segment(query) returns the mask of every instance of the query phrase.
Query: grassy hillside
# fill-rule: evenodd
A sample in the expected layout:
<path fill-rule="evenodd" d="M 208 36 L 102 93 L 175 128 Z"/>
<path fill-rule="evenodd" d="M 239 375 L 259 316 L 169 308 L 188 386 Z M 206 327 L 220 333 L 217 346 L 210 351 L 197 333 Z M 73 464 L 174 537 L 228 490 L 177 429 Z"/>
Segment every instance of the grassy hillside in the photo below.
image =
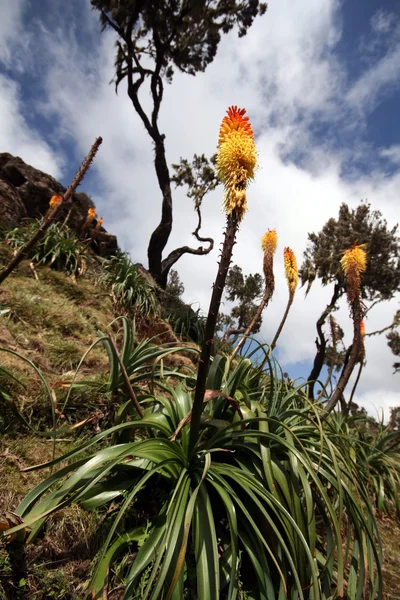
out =
<path fill-rule="evenodd" d="M 69 462 L 62 462 L 55 470 L 47 469 L 24 471 L 29 467 L 54 460 L 116 424 L 136 418 L 122 379 L 112 386 L 114 368 L 105 343 L 97 343 L 81 363 L 77 376 L 76 370 L 87 350 L 103 333 L 112 336 L 121 352 L 128 335 L 121 320 L 114 321 L 123 309 L 116 299 L 115 290 L 98 283 L 104 272 L 100 261 L 89 253 L 86 271 L 82 277 L 75 278 L 45 266 L 31 266 L 27 259 L 0 287 L 0 348 L 7 351 L 0 351 L 0 479 L 1 483 L 0 515 L 5 515 L 11 525 L 18 525 L 14 512 L 19 503 L 31 489 Z M 0 599 L 26 599 L 43 600 L 53 598 L 76 600 L 86 597 L 94 566 L 121 505 L 118 498 L 87 512 L 80 504 L 73 502 L 50 515 L 45 528 L 39 532 L 34 542 L 23 546 L 17 542 L 0 545 Z M 173 392 L 184 373 L 190 391 L 196 367 L 196 354 L 190 351 L 193 345 L 178 340 L 171 327 L 156 314 L 144 317 L 140 312 L 136 314 L 137 326 L 129 356 L 137 356 L 129 364 L 132 388 L 144 408 L 161 389 L 165 395 L 165 408 L 174 399 Z M 149 491 L 138 493 L 132 509 L 124 514 L 118 530 L 120 536 L 140 525 L 143 529 L 142 538 L 129 546 L 119 566 L 110 568 L 106 575 L 108 590 L 101 597 L 113 600 L 124 598 L 124 575 L 147 536 L 149 525 L 168 490 L 159 478 Z M 249 362 L 235 363 L 227 383 L 225 398 L 236 398 L 226 412 L 215 418 L 217 411 L 206 418 L 215 421 L 215 428 L 223 426 L 226 418 L 233 419 L 239 402 L 243 416 L 255 416 L 262 407 L 261 400 L 249 402 L 250 412 L 243 401 L 258 394 L 256 386 L 264 385 L 267 396 L 271 398 L 271 379 L 261 379 Z M 375 510 L 383 548 L 383 597 L 387 600 L 400 600 L 400 529 L 389 502 L 389 510 L 381 513 Z M 275 427 L 279 437 L 279 422 L 289 417 L 291 425 L 288 429 L 301 440 L 299 447 L 311 452 L 323 431 L 312 432 L 308 421 L 292 420 L 296 405 L 303 401 L 301 393 L 276 380 L 276 397 L 282 404 L 272 416 L 269 427 Z M 148 441 L 148 432 L 134 429 L 128 436 L 116 438 L 117 443 Z M 238 599 L 251 598 L 252 580 L 243 574 L 239 582 Z M 134 598 L 142 598 L 151 576 L 147 568 L 138 582 Z M 293 468 L 293 464 L 283 456 L 291 442 L 286 432 L 286 440 L 278 452 L 283 469 Z M 226 519 L 222 519 L 223 528 L 218 547 L 223 556 L 227 543 Z M 5 263 L 11 255 L 10 246 L 0 245 L 0 262 Z M 178 430 L 183 424 L 178 417 L 169 440 L 179 437 Z M 189 562 L 185 576 L 190 583 L 195 566 Z M 86 381 L 85 386 L 69 388 L 76 374 L 76 381 Z M 292 489 L 293 513 L 300 509 Z M 296 466 L 287 479 L 294 481 L 298 474 Z M 215 371 L 212 375 L 221 386 L 221 376 Z M 185 589 L 185 598 L 199 597 Z M 174 354 L 169 352 L 179 345 L 185 347 Z M 327 488 L 333 499 L 333 490 L 330 483 Z M 265 529 L 264 534 L 271 537 L 271 530 Z M 349 574 L 354 563 L 349 558 Z M 221 464 L 230 460 L 226 453 Z M 83 457 L 89 456 L 89 450 L 84 450 Z M 324 541 L 317 551 L 323 551 Z"/>
<path fill-rule="evenodd" d="M 87 423 L 56 440 L 55 455 L 61 455 L 78 440 L 108 427 L 121 404 L 120 398 L 101 389 L 100 383 L 106 381 L 110 366 L 106 350 L 100 345 L 92 349 L 79 369 L 78 380 L 96 381 L 100 387 L 73 390 L 63 414 L 58 410 L 67 393 L 66 382 L 71 381 L 84 354 L 98 337 L 98 332 L 112 331 L 118 341 L 119 324 L 110 325 L 119 313 L 112 301 L 110 290 L 100 285 L 101 263 L 95 256 L 90 256 L 85 276 L 76 279 L 46 266 L 36 266 L 33 271 L 27 259 L 0 287 L 0 347 L 11 352 L 0 352 L 0 389 L 11 396 L 17 410 L 1 396 L 0 419 L 0 515 L 14 510 L 25 494 L 48 475 L 49 470 L 24 473 L 23 468 L 49 461 L 53 455 L 52 438 L 35 435 L 35 429 L 40 435 L 52 428 L 51 407 L 41 379 L 28 361 L 32 362 L 39 369 L 49 385 L 53 396 L 57 425 Z M 49 523 L 51 534 L 44 536 L 37 544 L 28 546 L 25 566 L 21 567 L 19 558 L 12 555 L 4 545 L 0 547 L 0 598 L 81 599 L 90 574 L 90 564 L 107 530 L 107 514 L 88 513 L 76 505 L 54 516 Z M 154 337 L 154 343 L 177 342 L 170 326 L 156 315 L 146 319 L 137 315 L 137 338 Z M 187 354 L 167 359 L 167 364 L 194 366 Z M 11 248 L 0 244 L 0 263 L 6 263 L 12 255 Z M 27 421 L 28 427 L 17 417 L 17 412 Z M 21 578 L 16 581 L 16 567 Z M 111 594 L 109 598 L 118 598 L 119 594 Z"/>

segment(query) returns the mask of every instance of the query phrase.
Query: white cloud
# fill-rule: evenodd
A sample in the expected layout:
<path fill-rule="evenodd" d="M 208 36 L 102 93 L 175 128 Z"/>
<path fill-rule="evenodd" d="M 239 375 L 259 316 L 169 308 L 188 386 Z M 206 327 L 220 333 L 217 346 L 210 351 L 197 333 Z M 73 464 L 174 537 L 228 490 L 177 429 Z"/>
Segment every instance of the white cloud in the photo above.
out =
<path fill-rule="evenodd" d="M 397 19 L 396 15 L 394 13 L 380 9 L 371 17 L 371 27 L 373 32 L 380 34 L 386 34 L 390 32 Z"/>
<path fill-rule="evenodd" d="M 396 164 L 400 164 L 400 144 L 397 144 L 381 150 L 380 155 L 383 157 L 387 158 L 392 162 Z"/>
<path fill-rule="evenodd" d="M 23 115 L 24 111 L 20 99 L 18 85 L 7 77 L 0 75 L 0 138 L 2 142 L 2 150 L 20 156 L 24 161 L 41 170 L 50 173 L 55 177 L 59 177 L 61 173 L 62 159 L 54 156 L 54 153 L 48 144 L 33 131 L 31 131 L 29 126 Z"/>
<path fill-rule="evenodd" d="M 0 23 L 0 61 L 9 66 L 13 60 L 12 46 L 16 39 L 21 35 L 22 27 L 22 16 L 27 3 L 26 0 L 12 0 L 11 2 L 7 0 L 0 0 L 0 12 L 1 16 Z"/>
<path fill-rule="evenodd" d="M 278 228 L 279 243 L 276 264 L 276 293 L 265 315 L 260 338 L 267 342 L 271 340 L 282 316 L 287 299 L 282 256 L 283 246 L 293 247 L 300 264 L 308 232 L 319 231 L 329 217 L 336 216 L 342 201 L 356 207 L 361 198 L 369 198 L 392 225 L 398 218 L 399 173 L 387 174 L 374 169 L 368 174 L 357 173 L 350 182 L 341 175 L 348 148 L 338 152 L 316 143 L 308 128 L 317 114 L 335 122 L 354 112 L 354 96 L 356 88 L 367 101 L 357 106 L 364 118 L 372 100 L 376 101 L 374 85 L 380 92 L 389 80 L 384 62 L 365 73 L 346 96 L 346 71 L 335 55 L 335 45 L 340 37 L 340 3 L 336 1 L 305 0 L 301 2 L 281 1 L 270 4 L 267 16 L 257 20 L 245 38 L 237 40 L 233 34 L 224 38 L 216 59 L 206 72 L 195 77 L 177 74 L 172 85 L 166 85 L 160 120 L 160 130 L 165 133 L 168 163 L 177 162 L 180 156 L 190 158 L 194 152 L 212 154 L 215 150 L 219 125 L 227 106 L 234 104 L 247 107 L 256 133 L 261 168 L 248 193 L 249 211 L 244 220 L 234 253 L 234 260 L 246 273 L 262 271 L 260 239 L 267 228 Z M 94 199 L 108 229 L 117 234 L 122 246 L 131 251 L 133 259 L 146 263 L 146 247 L 151 233 L 160 220 L 161 196 L 154 173 L 152 144 L 126 95 L 125 81 L 121 84 L 118 97 L 109 82 L 113 74 L 114 36 L 110 31 L 101 35 L 95 49 L 83 54 L 72 27 L 66 40 L 60 30 L 48 30 L 42 23 L 37 32 L 37 51 L 47 58 L 42 80 L 47 99 L 39 108 L 58 125 L 59 138 L 74 143 L 77 163 L 99 134 L 105 139 L 93 166 L 100 193 Z M 277 348 L 283 366 L 314 358 L 315 321 L 329 300 L 332 290 L 314 284 L 306 300 L 300 288 Z M 392 374 L 392 357 L 384 339 L 368 338 L 368 363 L 359 387 L 360 402 L 369 403 L 371 394 L 384 392 L 393 404 L 400 404 L 397 379 Z M 216 251 L 205 257 L 184 256 L 177 266 L 186 288 L 185 298 L 207 308 L 212 282 L 216 274 Z M 174 228 L 166 250 L 195 241 L 191 234 L 196 224 L 196 216 L 191 203 L 180 189 L 174 195 Z M 204 201 L 203 232 L 215 238 L 217 250 L 225 220 L 220 209 L 222 190 L 218 189 Z M 26 127 L 17 101 L 14 111 L 14 125 L 6 134 L 7 150 L 21 154 Z M 382 304 L 372 314 L 367 326 L 391 322 L 395 307 Z M 81 21 L 91 35 L 96 30 L 98 17 L 85 6 Z M 10 89 L 1 95 L 6 98 L 3 127 L 12 111 L 12 97 L 17 98 L 17 88 L 8 82 Z M 348 337 L 351 327 L 345 303 L 337 315 Z M 292 153 L 306 155 L 300 166 L 286 158 Z M 141 100 L 148 106 L 149 98 L 146 91 Z M 360 115 L 355 115 L 351 124 L 355 126 Z M 48 171 L 54 174 L 55 165 Z"/>
<path fill-rule="evenodd" d="M 400 67 L 400 43 L 397 43 L 391 50 L 365 73 L 358 80 L 347 95 L 348 102 L 356 107 L 361 108 L 365 110 L 366 105 L 371 106 L 375 104 L 379 98 L 388 93 L 394 88 L 399 87 Z"/>
<path fill-rule="evenodd" d="M 349 91 L 346 98 L 348 102 L 364 114 L 366 109 L 371 109 L 394 90 L 399 87 L 400 65 L 400 25 L 396 14 L 380 9 L 370 19 L 371 30 L 368 34 L 363 36 L 360 48 L 361 55 L 367 65 L 367 69 L 361 75 Z"/>

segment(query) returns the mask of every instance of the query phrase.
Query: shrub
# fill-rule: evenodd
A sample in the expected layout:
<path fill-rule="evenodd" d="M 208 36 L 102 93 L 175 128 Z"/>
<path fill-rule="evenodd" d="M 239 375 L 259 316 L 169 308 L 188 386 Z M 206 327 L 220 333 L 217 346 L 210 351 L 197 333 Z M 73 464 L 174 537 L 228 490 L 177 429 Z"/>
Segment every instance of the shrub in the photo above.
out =
<path fill-rule="evenodd" d="M 101 598 L 107 585 L 108 571 L 120 553 L 125 554 L 118 573 L 125 583 L 125 600 L 133 599 L 138 589 L 143 589 L 141 599 L 182 598 L 196 590 L 198 598 L 235 599 L 240 587 L 251 598 L 295 598 L 321 600 L 343 596 L 346 588 L 347 598 L 357 598 L 368 588 L 371 598 L 381 597 L 379 545 L 369 494 L 349 455 L 347 446 L 334 444 L 329 431 L 318 424 L 318 407 L 310 404 L 300 388 L 289 388 L 276 379 L 272 370 L 251 398 L 244 398 L 242 382 L 252 380 L 246 359 L 232 368 L 224 357 L 217 357 L 209 374 L 207 403 L 202 419 L 202 436 L 194 448 L 190 448 L 188 426 L 192 404 L 191 394 L 183 384 L 174 389 L 164 381 L 165 394 L 157 394 L 141 420 L 126 420 L 84 442 L 66 454 L 42 466 L 64 465 L 28 494 L 16 511 L 24 520 L 24 526 L 30 528 L 29 541 L 37 536 L 47 517 L 63 507 L 77 502 L 89 511 L 113 503 L 117 508 L 112 526 L 98 558 L 91 585 L 92 598 Z M 246 419 L 242 413 L 247 407 L 250 411 Z"/>
<path fill-rule="evenodd" d="M 205 323 L 206 319 L 202 314 L 199 307 L 196 311 L 189 305 L 183 303 L 179 306 L 167 311 L 165 316 L 168 322 L 172 325 L 174 332 L 184 340 L 188 341 L 192 341 L 200 345 L 202 344 L 204 337 Z"/>
<path fill-rule="evenodd" d="M 122 307 L 144 315 L 148 315 L 157 312 L 158 306 L 155 289 L 138 270 L 131 260 L 127 253 L 123 253 L 119 256 L 115 256 L 104 262 L 104 272 L 100 278 L 100 282 L 104 285 L 111 287 L 113 298 L 116 304 Z"/>
<path fill-rule="evenodd" d="M 55 221 L 46 231 L 44 236 L 33 248 L 29 256 L 33 262 L 42 265 L 47 265 L 56 270 L 65 272 L 69 275 L 80 275 L 84 272 L 87 258 L 86 250 L 83 244 L 75 233 L 69 227 L 63 227 L 61 223 Z M 33 235 L 40 226 L 40 220 L 29 220 L 25 224 L 10 231 L 5 236 L 5 242 L 15 249 L 18 249 L 26 243 Z"/>

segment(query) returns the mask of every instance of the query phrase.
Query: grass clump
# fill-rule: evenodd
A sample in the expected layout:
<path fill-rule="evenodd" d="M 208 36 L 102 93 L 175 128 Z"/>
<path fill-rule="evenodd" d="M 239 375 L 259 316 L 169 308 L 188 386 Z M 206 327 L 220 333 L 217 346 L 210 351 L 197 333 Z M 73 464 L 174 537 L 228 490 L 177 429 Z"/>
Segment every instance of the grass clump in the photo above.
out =
<path fill-rule="evenodd" d="M 75 232 L 68 227 L 64 226 L 59 222 L 54 222 L 47 229 L 42 239 L 38 241 L 30 253 L 30 257 L 33 262 L 39 265 L 47 265 L 56 270 L 64 272 L 69 275 L 80 275 L 84 272 L 86 267 L 87 253 L 86 248 Z M 16 250 L 20 249 L 34 234 L 40 226 L 42 220 L 27 220 L 24 224 L 10 231 L 5 234 L 5 241 L 12 248 Z"/>
<path fill-rule="evenodd" d="M 104 263 L 104 271 L 100 278 L 101 284 L 110 288 L 113 299 L 116 305 L 121 308 L 132 311 L 143 316 L 147 316 L 158 312 L 158 305 L 155 288 L 139 271 L 136 265 L 132 263 L 131 259 L 127 253 L 122 253 L 121 255 L 112 257 Z"/>

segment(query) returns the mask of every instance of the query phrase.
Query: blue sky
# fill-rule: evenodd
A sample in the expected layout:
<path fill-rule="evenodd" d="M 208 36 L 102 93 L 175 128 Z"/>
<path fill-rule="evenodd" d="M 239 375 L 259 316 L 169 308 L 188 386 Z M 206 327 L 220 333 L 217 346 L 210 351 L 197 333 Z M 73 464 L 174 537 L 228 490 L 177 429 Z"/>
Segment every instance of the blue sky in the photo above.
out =
<path fill-rule="evenodd" d="M 292 246 L 300 263 L 309 231 L 318 231 L 329 217 L 336 216 L 342 201 L 355 207 L 363 197 L 381 210 L 391 226 L 399 221 L 400 157 L 400 6 L 398 1 L 338 0 L 270 0 L 267 15 L 257 20 L 245 38 L 238 41 L 234 33 L 224 37 L 215 62 L 197 78 L 177 74 L 172 85 L 166 87 L 160 119 L 170 164 L 198 152 L 214 153 L 220 120 L 230 103 L 246 107 L 255 130 L 261 166 L 255 183 L 249 191 L 249 212 L 242 226 L 234 260 L 247 272 L 261 271 L 260 238 L 267 228 L 276 227 L 280 243 L 276 263 L 277 290 L 264 320 L 260 338 L 268 343 L 281 316 L 287 295 L 282 266 L 282 247 Z M 108 230 L 117 234 L 121 246 L 130 251 L 134 260 L 145 263 L 147 241 L 159 218 L 160 198 L 153 170 L 151 144 L 121 85 L 118 97 L 109 83 L 113 76 L 114 34 L 108 31 L 101 34 L 97 16 L 90 8 L 89 0 L 0 0 L 0 128 L 1 150 L 17 154 L 35 166 L 52 174 L 67 185 L 94 139 L 101 134 L 105 141 L 82 189 L 92 196 Z M 299 289 L 276 355 L 293 378 L 306 373 L 314 355 L 315 321 L 330 297 L 331 290 L 314 286 L 307 300 Z M 383 337 L 367 339 L 367 363 L 357 400 L 371 410 L 400 404 L 399 379 L 392 375 L 393 358 Z M 177 266 L 186 288 L 185 297 L 206 307 L 217 256 L 185 257 Z M 175 223 L 168 250 L 184 243 L 193 244 L 195 216 L 190 202 L 179 189 L 175 196 Z M 204 202 L 204 234 L 220 239 L 223 223 L 218 190 Z M 367 332 L 389 324 L 398 305 L 398 299 L 375 307 L 367 320 Z M 345 302 L 337 316 L 349 337 L 351 324 Z"/>

